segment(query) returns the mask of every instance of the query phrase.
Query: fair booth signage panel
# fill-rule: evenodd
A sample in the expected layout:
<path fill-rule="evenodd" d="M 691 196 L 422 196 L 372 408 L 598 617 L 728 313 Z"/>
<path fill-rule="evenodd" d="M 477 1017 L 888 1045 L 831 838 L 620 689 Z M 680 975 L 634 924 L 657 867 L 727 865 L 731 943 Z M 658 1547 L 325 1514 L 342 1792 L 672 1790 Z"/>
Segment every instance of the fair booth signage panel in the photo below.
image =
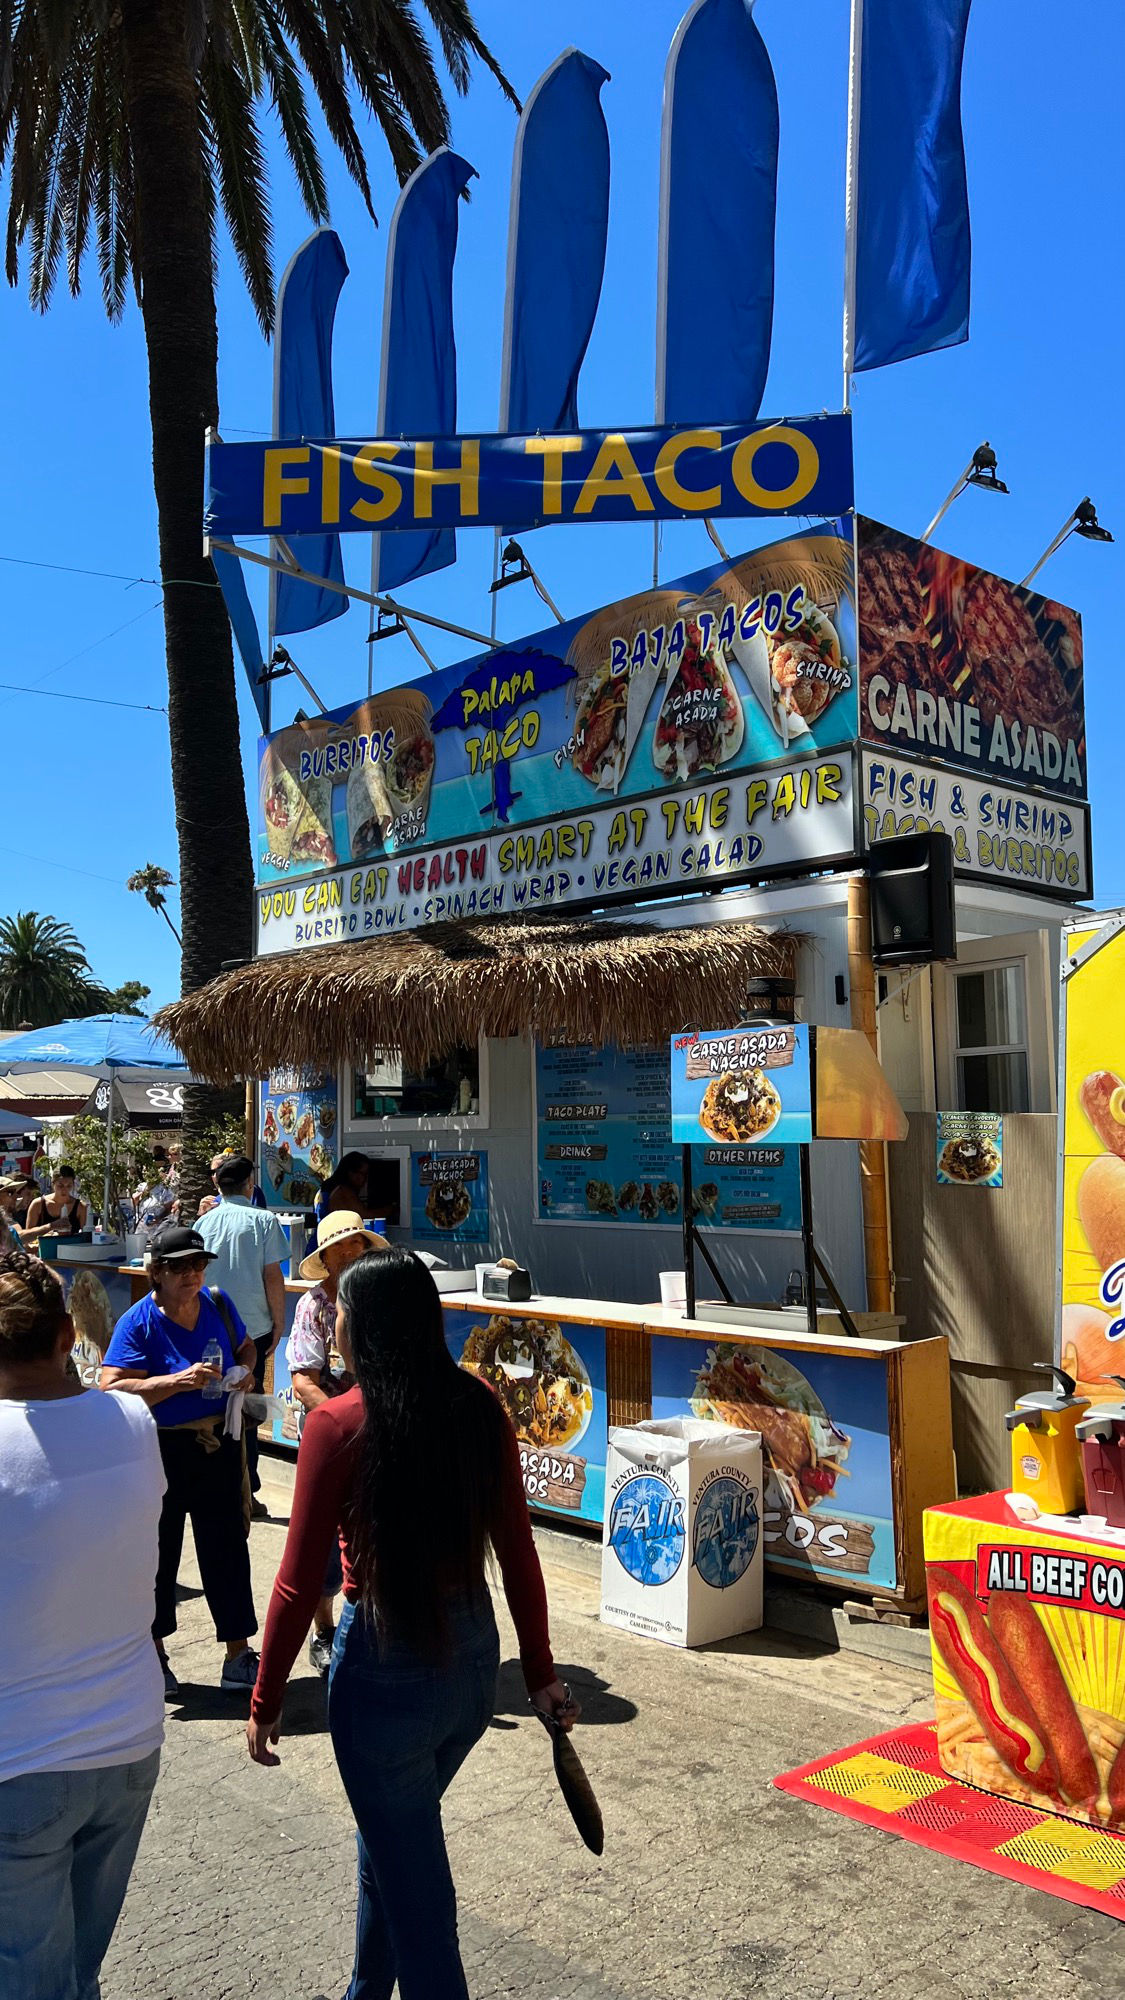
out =
<path fill-rule="evenodd" d="M 652 1411 L 654 1418 L 693 1416 L 761 1433 L 766 1477 L 763 1522 L 766 1559 L 773 1564 L 841 1583 L 897 1586 L 887 1367 L 879 1357 L 827 1354 L 804 1348 L 758 1347 L 744 1341 L 657 1336 L 652 1339 Z"/>
<path fill-rule="evenodd" d="M 804 761 L 752 777 L 720 781 L 627 806 L 607 802 L 532 828 L 473 835 L 410 855 L 385 855 L 313 879 L 280 882 L 257 890 L 258 955 L 264 956 L 334 942 L 377 937 L 441 921 L 477 919 L 551 909 L 566 910 L 729 884 L 782 872 L 803 873 L 854 854 L 851 757 Z"/>
<path fill-rule="evenodd" d="M 1091 890 L 1089 810 L 1080 803 L 1016 789 L 954 770 L 864 750 L 861 756 L 864 845 L 868 852 L 880 841 L 929 830 L 947 833 L 953 841 L 954 871 L 1007 888 L 1070 899 L 1084 899 Z"/>
<path fill-rule="evenodd" d="M 579 827 L 587 816 L 658 796 L 673 837 L 681 798 L 686 805 L 700 787 L 760 770 L 795 779 L 825 753 L 849 747 L 857 735 L 857 651 L 851 523 L 836 521 L 677 578 L 416 680 L 291 724 L 260 741 L 256 879 L 264 884 L 364 862 L 377 863 L 565 817 Z M 741 808 L 753 828 L 786 797 L 766 784 Z M 688 831 L 723 833 L 717 803 L 706 826 L 686 820 Z M 588 853 L 589 834 L 581 834 L 569 859 Z"/>
<path fill-rule="evenodd" d="M 670 427 L 540 434 L 485 434 L 419 438 L 288 439 L 235 443 L 212 438 L 207 447 L 205 533 L 212 537 L 384 532 L 426 526 L 530 527 L 552 522 L 593 523 L 685 518 L 840 515 L 854 504 L 851 417 L 828 413 L 790 420 L 691 428 Z"/>

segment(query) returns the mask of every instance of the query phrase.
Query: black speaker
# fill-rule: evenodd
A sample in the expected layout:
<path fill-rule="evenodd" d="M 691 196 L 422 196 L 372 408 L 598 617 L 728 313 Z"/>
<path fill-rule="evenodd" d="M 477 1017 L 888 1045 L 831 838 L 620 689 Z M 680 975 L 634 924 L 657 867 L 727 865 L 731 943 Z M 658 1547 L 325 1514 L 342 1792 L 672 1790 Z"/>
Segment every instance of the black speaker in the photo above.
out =
<path fill-rule="evenodd" d="M 868 856 L 873 960 L 876 965 L 920 964 L 956 958 L 956 936 L 952 839 L 945 833 L 929 832 L 904 836 L 876 844 Z"/>

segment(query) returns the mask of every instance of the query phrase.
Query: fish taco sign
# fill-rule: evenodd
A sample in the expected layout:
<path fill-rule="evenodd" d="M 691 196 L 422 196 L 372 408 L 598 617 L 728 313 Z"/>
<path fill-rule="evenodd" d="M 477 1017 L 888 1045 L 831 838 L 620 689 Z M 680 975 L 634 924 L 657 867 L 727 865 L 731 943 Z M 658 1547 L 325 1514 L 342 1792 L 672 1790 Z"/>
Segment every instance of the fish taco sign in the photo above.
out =
<path fill-rule="evenodd" d="M 262 951 L 437 920 L 497 913 L 528 903 L 571 904 L 845 858 L 853 852 L 850 758 L 842 754 L 857 734 L 857 670 L 851 525 L 841 520 L 631 597 L 498 650 L 275 733 L 260 743 L 257 870 Z M 303 876 L 333 876 L 305 892 Z"/>

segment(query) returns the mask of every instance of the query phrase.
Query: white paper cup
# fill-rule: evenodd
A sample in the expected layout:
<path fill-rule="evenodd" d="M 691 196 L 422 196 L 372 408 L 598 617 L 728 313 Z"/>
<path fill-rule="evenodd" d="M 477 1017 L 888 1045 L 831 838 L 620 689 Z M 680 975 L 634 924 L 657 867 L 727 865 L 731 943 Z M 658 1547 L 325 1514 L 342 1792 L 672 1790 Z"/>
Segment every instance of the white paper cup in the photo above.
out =
<path fill-rule="evenodd" d="M 684 1270 L 662 1271 L 659 1276 L 661 1299 L 662 1305 L 669 1308 L 686 1306 L 686 1280 Z"/>

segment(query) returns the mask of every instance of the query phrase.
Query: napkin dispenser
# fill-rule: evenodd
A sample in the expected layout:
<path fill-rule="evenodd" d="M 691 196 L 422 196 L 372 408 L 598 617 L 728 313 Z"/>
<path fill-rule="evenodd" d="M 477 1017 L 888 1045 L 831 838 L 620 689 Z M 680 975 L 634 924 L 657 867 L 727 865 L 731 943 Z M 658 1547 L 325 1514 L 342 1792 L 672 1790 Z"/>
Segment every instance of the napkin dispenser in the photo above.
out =
<path fill-rule="evenodd" d="M 532 1286 L 529 1272 L 524 1267 L 496 1265 L 484 1271 L 482 1281 L 482 1294 L 485 1299 L 512 1303 L 529 1301 L 532 1296 Z"/>

